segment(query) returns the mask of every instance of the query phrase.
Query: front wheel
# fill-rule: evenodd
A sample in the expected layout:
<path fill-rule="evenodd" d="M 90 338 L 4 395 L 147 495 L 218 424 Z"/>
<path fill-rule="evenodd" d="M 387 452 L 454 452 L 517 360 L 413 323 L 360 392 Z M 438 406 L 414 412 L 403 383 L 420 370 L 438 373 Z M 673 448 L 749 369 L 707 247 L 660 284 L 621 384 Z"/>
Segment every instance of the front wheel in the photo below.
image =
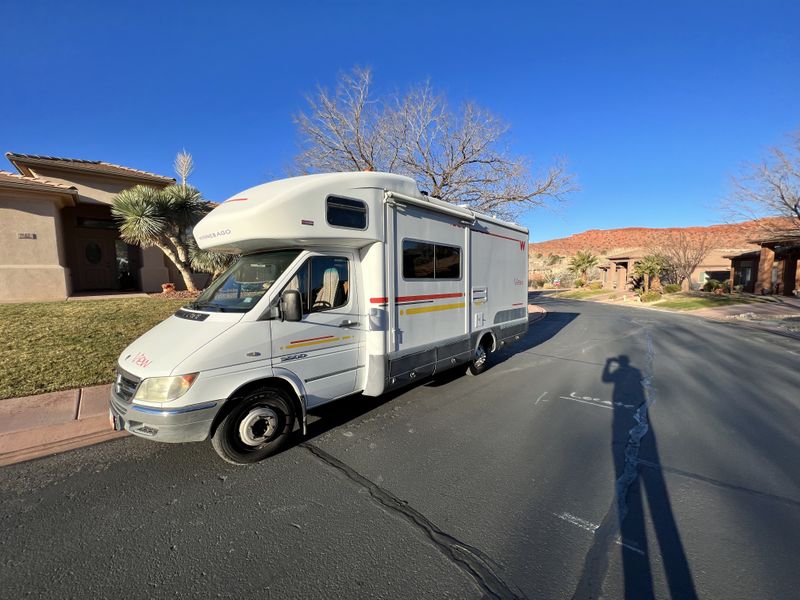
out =
<path fill-rule="evenodd" d="M 474 376 L 481 374 L 486 370 L 488 359 L 488 349 L 482 344 L 476 348 L 474 356 L 467 368 L 467 373 Z"/>
<path fill-rule="evenodd" d="M 295 416 L 290 399 L 280 390 L 272 388 L 261 388 L 251 393 L 238 402 L 219 424 L 211 440 L 214 450 L 227 462 L 239 465 L 255 463 L 277 452 L 285 443 L 293 428 Z"/>

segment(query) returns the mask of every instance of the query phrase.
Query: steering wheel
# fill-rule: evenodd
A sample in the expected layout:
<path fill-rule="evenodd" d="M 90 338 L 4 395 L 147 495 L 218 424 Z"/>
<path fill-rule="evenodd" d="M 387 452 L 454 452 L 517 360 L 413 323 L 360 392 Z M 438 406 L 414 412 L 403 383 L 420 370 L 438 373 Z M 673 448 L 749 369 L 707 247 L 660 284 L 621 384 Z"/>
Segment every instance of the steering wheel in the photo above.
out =
<path fill-rule="evenodd" d="M 314 309 L 320 308 L 324 309 L 331 308 L 332 305 L 328 302 L 320 300 L 321 301 L 316 301 L 313 306 Z"/>

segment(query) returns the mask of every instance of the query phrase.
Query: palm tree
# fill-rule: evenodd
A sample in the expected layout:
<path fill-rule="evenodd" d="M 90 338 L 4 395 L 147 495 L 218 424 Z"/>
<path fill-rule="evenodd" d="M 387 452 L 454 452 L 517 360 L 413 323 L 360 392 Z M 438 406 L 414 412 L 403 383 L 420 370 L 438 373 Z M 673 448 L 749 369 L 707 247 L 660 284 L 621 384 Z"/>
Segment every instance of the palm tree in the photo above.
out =
<path fill-rule="evenodd" d="M 579 275 L 585 282 L 588 278 L 588 274 L 589 270 L 597 266 L 599 260 L 597 256 L 588 251 L 579 251 L 571 258 L 568 269 L 572 274 Z"/>
<path fill-rule="evenodd" d="M 211 274 L 211 280 L 213 281 L 235 262 L 238 255 L 199 249 L 195 244 L 190 249 L 190 257 L 191 265 L 194 270 Z"/>
<path fill-rule="evenodd" d="M 658 277 L 667 267 L 666 261 L 664 257 L 657 254 L 651 254 L 645 256 L 636 263 L 633 270 L 635 274 L 643 277 L 644 287 L 644 291 L 648 293 L 650 286 L 650 278 Z"/>
<path fill-rule="evenodd" d="M 138 185 L 121 192 L 115 196 L 112 206 L 112 213 L 118 222 L 121 236 L 124 241 L 143 247 L 157 246 L 176 267 L 182 275 L 187 291 L 197 291 L 191 276 L 190 248 L 193 242 L 191 229 L 209 210 L 199 191 L 191 186 L 175 185 L 162 189 Z"/>

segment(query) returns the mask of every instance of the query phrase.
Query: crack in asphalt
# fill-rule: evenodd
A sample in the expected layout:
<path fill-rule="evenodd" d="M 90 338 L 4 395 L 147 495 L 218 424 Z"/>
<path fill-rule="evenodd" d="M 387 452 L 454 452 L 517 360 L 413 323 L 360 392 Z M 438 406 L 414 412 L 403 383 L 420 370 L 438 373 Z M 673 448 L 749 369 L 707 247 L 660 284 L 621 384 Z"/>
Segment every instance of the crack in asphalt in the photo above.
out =
<path fill-rule="evenodd" d="M 785 504 L 796 507 L 800 507 L 800 500 L 773 494 L 750 488 L 729 483 L 699 474 L 668 466 L 651 462 L 640 458 L 637 462 L 642 466 L 650 469 L 657 470 L 678 475 L 713 485 L 719 487 L 769 499 Z"/>
<path fill-rule="evenodd" d="M 368 491 L 372 499 L 386 509 L 398 514 L 424 533 L 443 554 L 462 570 L 472 577 L 487 597 L 502 600 L 521 600 L 526 597 L 513 583 L 505 582 L 497 573 L 499 567 L 478 549 L 462 542 L 440 529 L 423 515 L 386 490 L 378 486 L 346 464 L 315 445 L 305 442 L 299 445 L 327 465 L 342 472 L 346 477 Z"/>
<path fill-rule="evenodd" d="M 636 423 L 629 431 L 628 438 L 624 452 L 624 468 L 615 485 L 615 497 L 600 525 L 595 532 L 594 540 L 585 558 L 583 570 L 573 595 L 574 600 L 580 599 L 597 598 L 602 597 L 602 586 L 607 572 L 609 551 L 619 534 L 620 525 L 628 514 L 627 496 L 632 484 L 638 479 L 639 452 L 641 441 L 649 429 L 648 408 L 656 402 L 656 391 L 653 385 L 653 374 L 654 352 L 652 336 L 649 329 L 640 323 L 633 321 L 643 329 L 647 347 L 641 381 L 644 396 L 644 400 L 638 407 L 633 416 Z"/>

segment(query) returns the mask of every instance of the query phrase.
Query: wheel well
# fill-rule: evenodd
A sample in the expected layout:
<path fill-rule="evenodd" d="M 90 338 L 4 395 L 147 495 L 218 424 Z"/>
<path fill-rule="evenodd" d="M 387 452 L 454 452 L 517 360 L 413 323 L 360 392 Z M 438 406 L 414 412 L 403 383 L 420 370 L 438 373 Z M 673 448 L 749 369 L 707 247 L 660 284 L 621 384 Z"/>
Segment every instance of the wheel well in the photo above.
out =
<path fill-rule="evenodd" d="M 496 338 L 492 332 L 486 332 L 480 339 L 478 346 L 482 346 L 489 352 L 494 352 L 497 348 Z"/>
<path fill-rule="evenodd" d="M 251 381 L 243 385 L 233 392 L 224 403 L 215 417 L 210 430 L 210 436 L 214 435 L 219 424 L 235 407 L 240 400 L 256 389 L 264 387 L 270 387 L 278 389 L 286 393 L 290 400 L 295 413 L 295 420 L 298 422 L 302 421 L 302 414 L 303 414 L 301 402 L 296 392 L 290 383 L 283 379 L 274 377 Z"/>

